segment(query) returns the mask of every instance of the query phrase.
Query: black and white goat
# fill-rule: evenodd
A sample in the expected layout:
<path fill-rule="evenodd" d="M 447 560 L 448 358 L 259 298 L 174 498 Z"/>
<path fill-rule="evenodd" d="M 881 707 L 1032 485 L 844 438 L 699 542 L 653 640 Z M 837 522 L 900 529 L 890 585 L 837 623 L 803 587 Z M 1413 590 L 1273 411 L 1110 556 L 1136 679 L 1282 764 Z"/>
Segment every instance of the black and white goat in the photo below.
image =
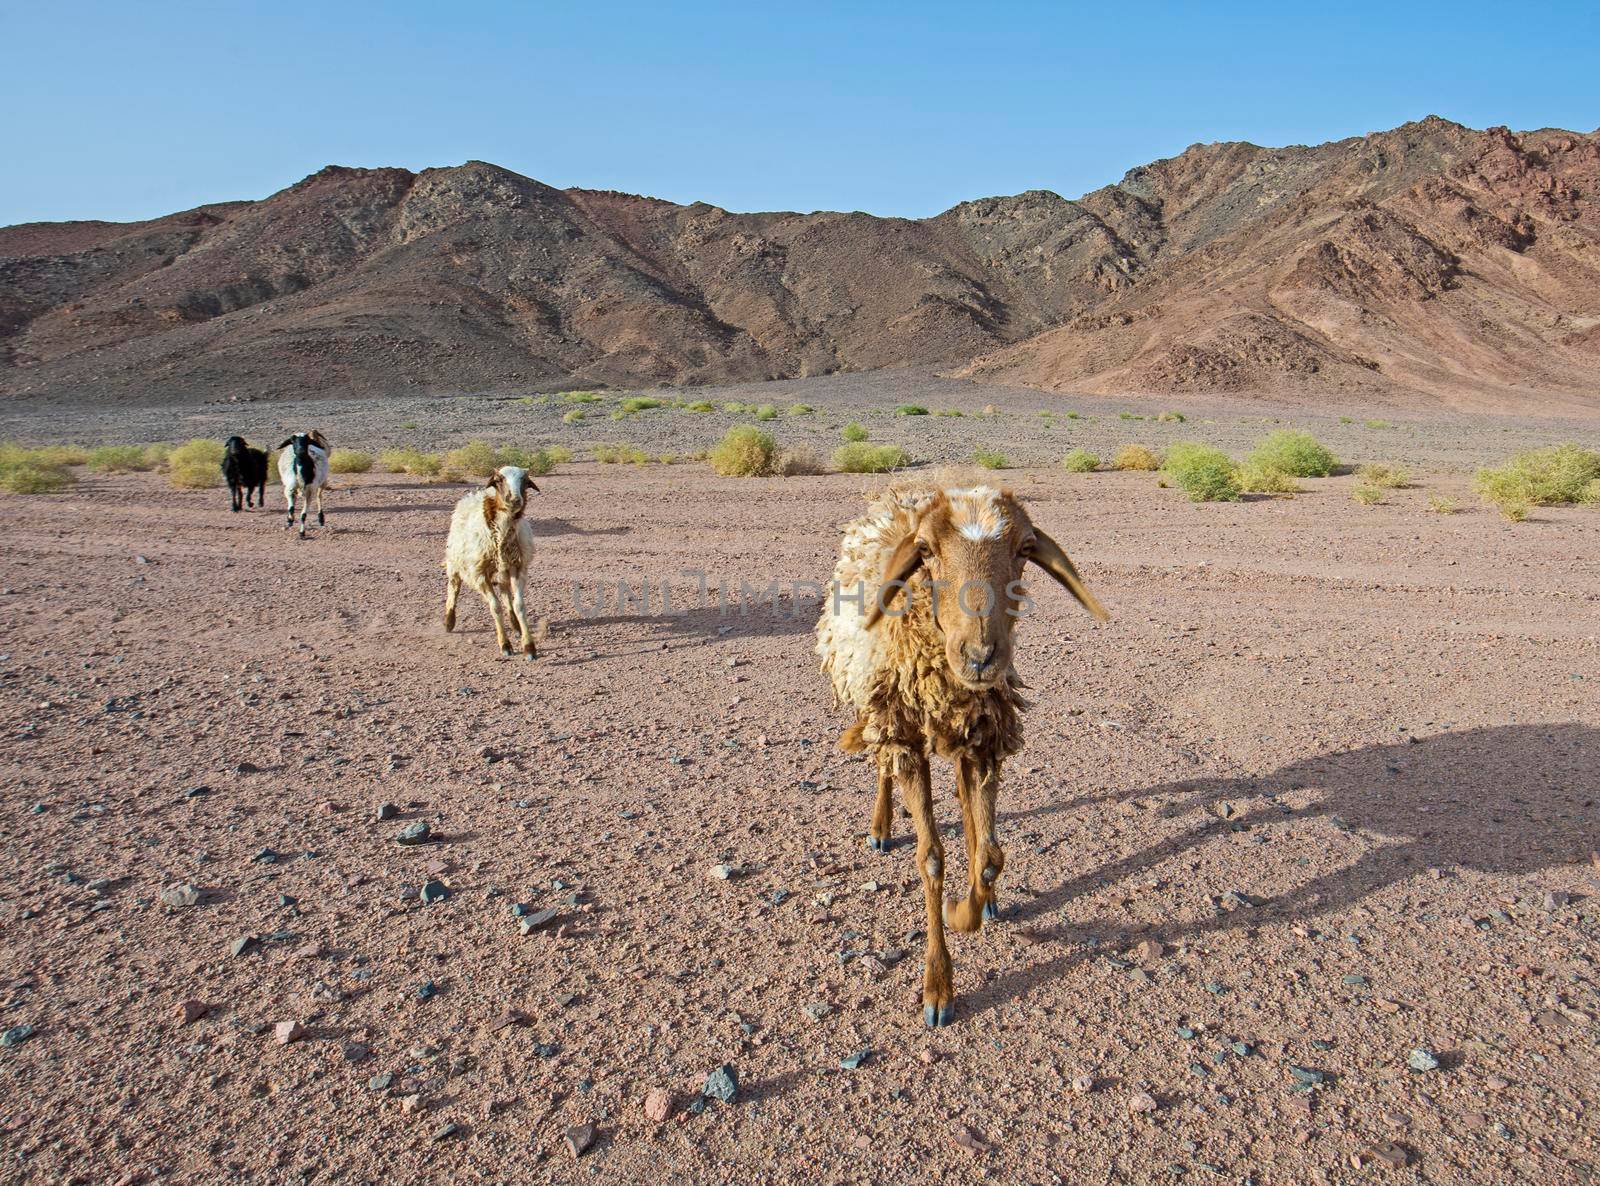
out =
<path fill-rule="evenodd" d="M 283 484 L 287 509 L 286 529 L 294 524 L 297 499 L 299 503 L 300 518 L 298 535 L 305 538 L 306 520 L 312 495 L 316 497 L 318 525 L 326 525 L 322 502 L 324 488 L 329 478 L 329 446 L 319 431 L 294 434 L 279 445 L 278 472 Z"/>
<path fill-rule="evenodd" d="M 265 507 L 264 493 L 268 470 L 268 451 L 251 447 L 243 437 L 234 434 L 225 441 L 221 470 L 230 488 L 233 512 L 239 512 L 243 507 L 256 506 Z"/>

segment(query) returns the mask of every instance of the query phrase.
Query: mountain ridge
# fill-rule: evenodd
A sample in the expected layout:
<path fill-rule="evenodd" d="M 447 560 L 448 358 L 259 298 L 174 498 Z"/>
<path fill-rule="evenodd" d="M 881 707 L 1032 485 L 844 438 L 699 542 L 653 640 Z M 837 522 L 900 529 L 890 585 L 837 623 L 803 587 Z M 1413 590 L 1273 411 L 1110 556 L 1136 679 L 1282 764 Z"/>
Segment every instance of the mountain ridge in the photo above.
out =
<path fill-rule="evenodd" d="M 1590 406 L 1600 383 L 1600 141 L 1594 132 L 1474 130 L 1433 116 L 1389 130 L 1313 146 L 1267 148 L 1238 141 L 1197 144 L 1073 200 L 1045 189 L 967 200 L 926 219 L 893 219 L 856 212 L 734 212 L 611 191 L 556 188 L 484 161 L 417 171 L 330 165 L 259 201 L 214 203 L 139 223 L 36 223 L 0 228 L 0 395 L 167 403 L 229 395 L 382 394 L 388 391 L 478 391 L 567 384 L 692 385 L 916 365 L 982 381 L 1095 393 L 1256 392 L 1415 399 L 1458 406 Z"/>

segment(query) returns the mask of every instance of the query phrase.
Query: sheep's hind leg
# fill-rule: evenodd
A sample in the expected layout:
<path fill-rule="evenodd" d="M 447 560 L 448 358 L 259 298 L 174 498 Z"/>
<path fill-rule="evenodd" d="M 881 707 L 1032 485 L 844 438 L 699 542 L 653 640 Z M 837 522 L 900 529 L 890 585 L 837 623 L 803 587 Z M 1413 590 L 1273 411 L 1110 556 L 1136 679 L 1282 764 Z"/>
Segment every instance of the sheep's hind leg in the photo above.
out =
<path fill-rule="evenodd" d="M 447 592 L 444 617 L 444 626 L 447 632 L 455 630 L 457 602 L 462 581 L 459 574 L 452 572 L 447 576 Z"/>
<path fill-rule="evenodd" d="M 293 487 L 286 485 L 284 489 L 287 509 L 287 516 L 285 526 L 286 531 L 294 526 L 295 502 L 295 491 Z"/>
<path fill-rule="evenodd" d="M 891 848 L 893 772 L 892 764 L 884 753 L 880 751 L 877 766 L 877 794 L 869 832 L 868 843 L 869 850 L 887 855 Z"/>
<path fill-rule="evenodd" d="M 986 922 L 998 918 L 998 902 L 995 886 L 1004 868 L 1004 853 L 999 845 L 996 832 L 995 807 L 999 783 L 999 764 L 992 759 L 967 753 L 957 757 L 957 776 L 964 805 L 964 819 L 969 856 L 969 895 L 964 899 L 946 906 L 945 920 L 952 928 L 962 932 L 976 931 Z"/>
<path fill-rule="evenodd" d="M 948 1025 L 954 1018 L 954 994 L 951 962 L 945 939 L 942 915 L 944 864 L 944 849 L 934 821 L 929 764 L 926 756 L 907 747 L 895 746 L 887 755 L 913 820 L 917 836 L 917 864 L 924 888 L 927 926 L 927 942 L 923 997 L 923 1020 L 927 1027 Z"/>
<path fill-rule="evenodd" d="M 323 493 L 324 487 L 319 485 L 316 490 L 316 505 L 318 521 L 319 526 L 325 526 L 325 518 L 323 504 Z"/>
<path fill-rule="evenodd" d="M 527 660 L 537 659 L 537 648 L 531 632 L 525 604 L 523 583 L 521 577 L 515 577 L 510 582 L 509 602 L 514 625 L 519 631 L 520 647 Z"/>

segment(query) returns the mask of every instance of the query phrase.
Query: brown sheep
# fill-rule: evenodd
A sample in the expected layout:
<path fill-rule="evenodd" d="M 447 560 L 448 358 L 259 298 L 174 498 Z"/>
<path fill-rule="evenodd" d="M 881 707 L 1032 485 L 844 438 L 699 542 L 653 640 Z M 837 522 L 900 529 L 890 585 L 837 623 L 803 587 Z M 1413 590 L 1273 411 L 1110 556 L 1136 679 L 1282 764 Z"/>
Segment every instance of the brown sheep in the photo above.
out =
<path fill-rule="evenodd" d="M 944 928 L 970 933 L 997 916 L 996 885 L 1005 862 L 996 834 L 995 809 L 1002 761 L 1022 748 L 1020 682 L 1012 666 L 1013 629 L 1029 601 L 1020 581 L 1025 563 L 1033 562 L 1060 583 L 1099 621 L 1109 618 L 1060 547 L 1034 524 L 1011 493 L 982 486 L 965 490 L 891 486 L 869 505 L 868 514 L 846 526 L 831 591 L 817 627 L 817 651 L 839 701 L 855 707 L 857 718 L 840 740 L 845 750 L 874 752 L 877 769 L 877 796 L 869 832 L 869 847 L 880 853 L 889 849 L 893 785 L 898 784 L 917 833 L 917 862 L 926 895 L 927 949 L 923 995 L 925 1024 L 943 1026 L 953 1019 L 954 990 Z M 963 817 L 969 876 L 967 897 L 946 906 L 943 895 L 944 850 L 934 821 L 929 752 L 953 759 Z"/>

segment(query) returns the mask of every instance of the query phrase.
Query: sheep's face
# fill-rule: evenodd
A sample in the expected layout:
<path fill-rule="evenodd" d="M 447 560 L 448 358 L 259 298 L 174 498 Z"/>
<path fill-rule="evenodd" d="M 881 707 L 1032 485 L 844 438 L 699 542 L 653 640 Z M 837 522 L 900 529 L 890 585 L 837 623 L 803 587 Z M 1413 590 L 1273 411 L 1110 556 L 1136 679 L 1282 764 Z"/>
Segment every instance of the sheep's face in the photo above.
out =
<path fill-rule="evenodd" d="M 523 467 L 503 466 L 493 475 L 487 484 L 497 505 L 505 508 L 512 518 L 519 517 L 524 510 L 527 494 L 541 492 Z"/>
<path fill-rule="evenodd" d="M 1037 530 L 1010 492 L 980 486 L 969 490 L 944 490 L 922 512 L 913 531 L 897 547 L 886 568 L 884 582 L 906 581 L 920 569 L 930 581 L 934 619 L 944 639 L 947 664 L 958 682 L 977 691 L 993 687 L 1010 673 L 1012 658 L 1012 632 L 1025 600 L 1021 582 L 1024 565 L 1033 560 L 1067 588 L 1098 619 L 1107 617 L 1060 548 L 1048 536 Z M 867 624 L 870 629 L 894 601 L 895 590 L 890 587 L 869 611 Z"/>

